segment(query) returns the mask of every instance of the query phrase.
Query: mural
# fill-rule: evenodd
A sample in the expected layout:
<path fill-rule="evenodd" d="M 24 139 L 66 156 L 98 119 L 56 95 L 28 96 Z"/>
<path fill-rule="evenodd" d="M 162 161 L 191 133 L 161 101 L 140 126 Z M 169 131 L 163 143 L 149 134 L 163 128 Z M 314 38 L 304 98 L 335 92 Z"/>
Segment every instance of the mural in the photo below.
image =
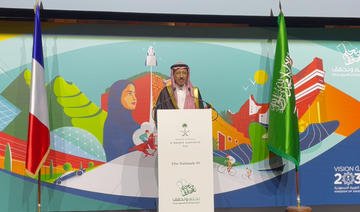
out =
<path fill-rule="evenodd" d="M 162 88 L 169 84 L 170 65 L 180 61 L 188 64 L 192 71 L 191 82 L 202 90 L 202 99 L 213 106 L 213 150 L 215 207 L 283 206 L 295 203 L 295 182 L 293 164 L 274 156 L 267 148 L 268 109 L 275 40 L 166 38 L 152 37 L 137 38 L 120 37 L 54 35 L 45 33 L 43 37 L 45 65 L 50 116 L 51 150 L 43 168 L 41 177 L 45 187 L 50 191 L 75 196 L 89 209 L 103 208 L 120 209 L 153 209 L 157 207 L 157 173 L 156 164 L 157 152 L 156 129 L 152 115 L 156 100 Z M 339 41 L 309 41 L 289 40 L 289 48 L 294 62 L 293 73 L 300 134 L 301 164 L 300 170 L 302 183 L 303 202 L 310 205 L 319 204 L 356 204 L 360 193 L 360 171 L 356 151 L 359 147 L 360 94 L 357 85 L 360 78 L 359 42 Z M 0 180 L 19 179 L 23 182 L 35 185 L 35 181 L 24 174 L 25 163 L 31 58 L 32 39 L 30 34 L 20 34 L 12 37 L 5 36 L 0 41 Z M 55 204 L 49 196 L 46 208 L 56 210 L 76 210 L 77 206 L 64 207 Z M 313 185 L 328 192 L 327 195 L 315 195 Z M 71 31 L 76 26 L 70 25 L 56 30 Z"/>

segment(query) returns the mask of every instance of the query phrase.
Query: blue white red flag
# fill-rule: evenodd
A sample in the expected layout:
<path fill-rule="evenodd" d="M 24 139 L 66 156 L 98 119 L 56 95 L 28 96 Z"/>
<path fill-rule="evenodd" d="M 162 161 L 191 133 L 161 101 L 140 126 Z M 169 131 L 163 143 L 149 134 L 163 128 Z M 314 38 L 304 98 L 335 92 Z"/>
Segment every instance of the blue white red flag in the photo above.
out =
<path fill-rule="evenodd" d="M 45 78 L 43 57 L 41 32 L 39 6 L 36 7 L 33 46 L 32 71 L 31 79 L 30 98 L 29 118 L 27 152 L 26 157 L 26 172 L 29 176 L 34 177 L 37 175 L 47 156 L 50 150 L 50 138 L 49 125 L 48 108 L 46 91 L 45 86 Z"/>

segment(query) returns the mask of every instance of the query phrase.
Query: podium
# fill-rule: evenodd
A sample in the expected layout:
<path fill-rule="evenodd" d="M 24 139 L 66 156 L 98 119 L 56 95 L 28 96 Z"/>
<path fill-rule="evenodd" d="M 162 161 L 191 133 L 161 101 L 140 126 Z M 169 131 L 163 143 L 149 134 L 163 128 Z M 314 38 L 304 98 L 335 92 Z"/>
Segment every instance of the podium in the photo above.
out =
<path fill-rule="evenodd" d="M 157 110 L 158 140 L 158 166 L 159 196 L 159 212 L 214 212 L 214 187 L 213 173 L 212 130 L 211 109 L 187 109 L 185 110 Z"/>

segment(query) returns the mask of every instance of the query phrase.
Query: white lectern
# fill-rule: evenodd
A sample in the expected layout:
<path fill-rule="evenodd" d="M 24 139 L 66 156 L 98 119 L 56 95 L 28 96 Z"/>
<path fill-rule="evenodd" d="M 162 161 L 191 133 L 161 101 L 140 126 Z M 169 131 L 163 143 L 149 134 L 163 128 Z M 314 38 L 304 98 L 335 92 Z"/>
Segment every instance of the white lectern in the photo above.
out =
<path fill-rule="evenodd" d="M 159 188 L 159 212 L 214 212 L 213 174 L 212 127 L 211 113 L 211 109 L 190 109 L 188 110 L 157 110 L 158 132 L 158 166 Z"/>

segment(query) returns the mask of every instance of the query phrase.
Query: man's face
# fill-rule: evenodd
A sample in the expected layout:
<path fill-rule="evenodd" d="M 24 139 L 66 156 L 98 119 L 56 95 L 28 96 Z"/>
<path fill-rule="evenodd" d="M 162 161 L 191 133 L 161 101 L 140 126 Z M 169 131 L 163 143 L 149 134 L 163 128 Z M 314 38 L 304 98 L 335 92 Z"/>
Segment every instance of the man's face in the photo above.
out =
<path fill-rule="evenodd" d="M 174 79 L 176 84 L 181 87 L 184 86 L 187 81 L 188 75 L 188 70 L 185 68 L 179 68 L 181 69 L 177 69 L 174 73 Z"/>

